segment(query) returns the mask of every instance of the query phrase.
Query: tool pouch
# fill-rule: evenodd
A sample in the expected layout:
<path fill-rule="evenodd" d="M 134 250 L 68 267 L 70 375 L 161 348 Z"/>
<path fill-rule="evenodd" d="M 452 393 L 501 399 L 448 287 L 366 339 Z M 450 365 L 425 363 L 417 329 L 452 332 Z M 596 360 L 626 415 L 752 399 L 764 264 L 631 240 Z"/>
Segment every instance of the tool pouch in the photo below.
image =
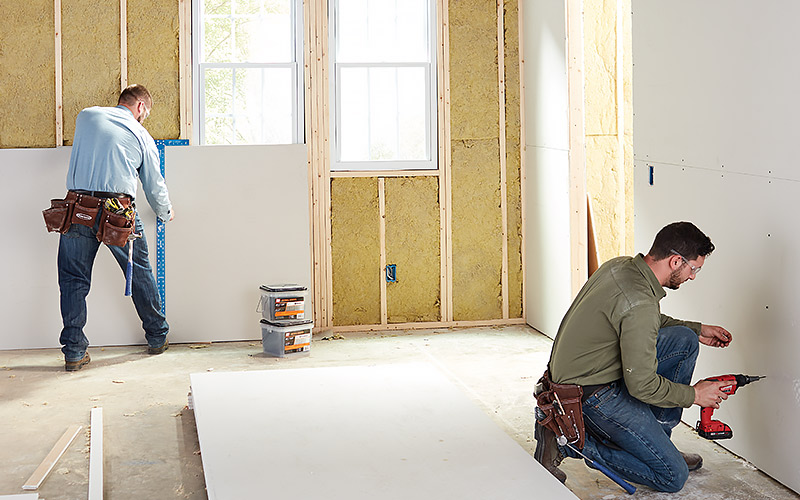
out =
<path fill-rule="evenodd" d="M 537 405 L 545 416 L 543 420 L 539 420 L 539 424 L 551 430 L 558 436 L 564 436 L 568 442 L 582 451 L 585 441 L 585 431 L 582 410 L 582 388 L 578 385 L 553 383 L 549 376 L 550 371 L 546 370 L 538 382 L 534 394 L 537 401 Z"/>
<path fill-rule="evenodd" d="M 71 220 L 71 224 L 80 224 L 89 227 L 93 227 L 98 213 L 101 208 L 101 204 L 98 198 L 78 195 L 77 200 L 74 205 Z"/>
<path fill-rule="evenodd" d="M 134 229 L 133 224 L 133 217 L 129 218 L 123 215 L 110 212 L 103 207 L 101 217 L 100 224 L 96 236 L 99 241 L 107 245 L 123 247 L 127 242 Z"/>
<path fill-rule="evenodd" d="M 65 199 L 52 199 L 50 208 L 43 210 L 43 215 L 48 232 L 53 232 L 66 233 L 71 225 L 72 214 L 74 206 L 74 201 Z"/>

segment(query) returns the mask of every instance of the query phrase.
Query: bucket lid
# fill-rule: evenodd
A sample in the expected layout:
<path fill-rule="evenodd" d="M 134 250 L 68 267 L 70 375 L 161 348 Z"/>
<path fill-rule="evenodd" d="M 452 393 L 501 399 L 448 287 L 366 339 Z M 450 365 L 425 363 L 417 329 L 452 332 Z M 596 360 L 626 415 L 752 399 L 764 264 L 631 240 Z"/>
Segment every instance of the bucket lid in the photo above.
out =
<path fill-rule="evenodd" d="M 266 291 L 273 292 L 300 291 L 306 291 L 307 288 L 297 284 L 274 284 L 272 285 L 261 285 L 259 288 Z"/>
<path fill-rule="evenodd" d="M 314 320 L 310 319 L 304 319 L 292 320 L 281 322 L 277 322 L 269 321 L 265 319 L 261 319 L 260 323 L 278 327 L 298 326 L 303 325 L 312 325 Z"/>

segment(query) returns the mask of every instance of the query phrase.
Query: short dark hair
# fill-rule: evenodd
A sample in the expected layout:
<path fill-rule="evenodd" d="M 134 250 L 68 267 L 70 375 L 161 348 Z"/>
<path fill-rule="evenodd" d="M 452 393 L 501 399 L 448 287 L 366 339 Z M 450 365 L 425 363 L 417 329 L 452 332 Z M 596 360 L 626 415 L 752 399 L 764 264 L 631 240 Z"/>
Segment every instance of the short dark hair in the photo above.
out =
<path fill-rule="evenodd" d="M 705 257 L 712 253 L 715 248 L 709 237 L 690 222 L 675 222 L 666 226 L 659 231 L 648 254 L 656 260 L 661 260 L 668 257 L 676 252 L 689 260 L 693 260 L 701 256 Z"/>
<path fill-rule="evenodd" d="M 138 100 L 142 100 L 149 109 L 152 109 L 152 105 L 153 103 L 151 95 L 147 89 L 143 86 L 138 84 L 133 84 L 124 89 L 120 95 L 119 100 L 119 104 L 135 105 Z"/>

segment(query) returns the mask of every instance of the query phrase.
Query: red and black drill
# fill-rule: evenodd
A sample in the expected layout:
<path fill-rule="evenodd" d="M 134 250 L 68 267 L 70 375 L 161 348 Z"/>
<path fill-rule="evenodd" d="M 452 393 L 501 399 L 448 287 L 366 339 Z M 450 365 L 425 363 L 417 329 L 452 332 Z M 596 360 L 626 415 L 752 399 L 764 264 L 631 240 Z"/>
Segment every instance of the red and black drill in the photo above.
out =
<path fill-rule="evenodd" d="M 713 440 L 726 439 L 732 438 L 733 434 L 732 429 L 726 424 L 718 420 L 712 420 L 712 416 L 715 410 L 713 407 L 703 407 L 701 410 L 701 419 L 697 422 L 696 429 L 699 435 L 704 438 Z M 755 381 L 765 378 L 764 376 L 751 376 L 738 374 L 736 375 L 729 374 L 704 379 L 710 381 L 722 381 L 731 383 L 720 388 L 721 391 L 728 395 L 734 394 L 738 388 Z"/>

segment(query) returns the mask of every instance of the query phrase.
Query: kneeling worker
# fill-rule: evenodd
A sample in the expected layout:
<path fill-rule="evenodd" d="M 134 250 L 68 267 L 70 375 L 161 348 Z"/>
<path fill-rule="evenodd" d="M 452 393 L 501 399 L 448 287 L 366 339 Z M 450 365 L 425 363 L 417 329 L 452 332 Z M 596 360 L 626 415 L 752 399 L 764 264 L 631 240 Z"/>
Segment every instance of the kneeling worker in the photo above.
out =
<path fill-rule="evenodd" d="M 733 336 L 722 327 L 674 319 L 660 313 L 659 301 L 666 295 L 664 288 L 678 289 L 681 284 L 696 277 L 715 245 L 691 222 L 675 222 L 661 229 L 647 255 L 614 258 L 602 265 L 584 285 L 564 317 L 554 342 L 549 363 L 550 381 L 557 384 L 574 384 L 582 387 L 581 407 L 586 431 L 582 452 L 590 459 L 607 467 L 625 479 L 660 491 L 677 492 L 683 487 L 690 471 L 702 466 L 701 456 L 681 453 L 670 439 L 672 430 L 680 421 L 682 410 L 694 404 L 716 408 L 728 396 L 719 389 L 727 383 L 703 381 L 690 385 L 700 343 L 715 347 L 727 347 Z M 558 446 L 554 432 L 537 422 L 535 458 L 563 483 L 567 476 L 557 467 L 564 457 L 580 458 L 572 449 Z"/>

